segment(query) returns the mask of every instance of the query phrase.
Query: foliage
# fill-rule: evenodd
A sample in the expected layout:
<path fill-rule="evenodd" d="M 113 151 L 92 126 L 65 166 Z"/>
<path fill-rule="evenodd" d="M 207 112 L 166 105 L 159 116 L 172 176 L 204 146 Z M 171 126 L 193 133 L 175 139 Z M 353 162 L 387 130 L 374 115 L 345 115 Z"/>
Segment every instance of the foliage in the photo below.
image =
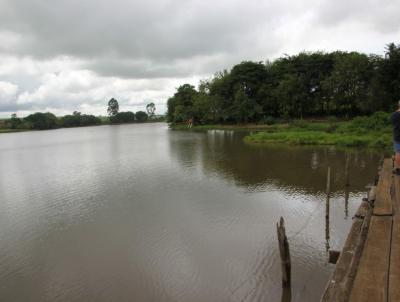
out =
<path fill-rule="evenodd" d="M 114 116 L 110 116 L 110 121 L 112 124 L 131 123 L 135 122 L 135 114 L 132 112 L 128 111 L 126 112 L 119 112 L 115 115 Z"/>
<path fill-rule="evenodd" d="M 148 120 L 148 116 L 146 112 L 142 111 L 138 111 L 135 113 L 136 119 L 136 121 L 139 122 L 144 122 Z"/>
<path fill-rule="evenodd" d="M 254 133 L 246 137 L 245 141 L 251 143 L 284 143 L 300 145 L 333 145 L 349 147 L 367 147 L 383 149 L 390 149 L 392 142 L 390 128 L 389 117 L 388 113 L 378 112 L 369 117 L 359 117 L 347 122 L 335 122 L 336 127 L 332 129 L 332 122 L 318 123 L 307 122 L 303 120 L 294 121 L 289 127 L 277 127 L 268 132 L 262 131 Z"/>
<path fill-rule="evenodd" d="M 114 116 L 118 114 L 119 110 L 119 105 L 117 100 L 113 98 L 111 99 L 110 99 L 108 103 L 108 107 L 107 112 L 109 116 Z"/>
<path fill-rule="evenodd" d="M 154 103 L 153 102 L 146 105 L 146 110 L 148 115 L 150 119 L 154 116 L 156 108 Z"/>
<path fill-rule="evenodd" d="M 57 119 L 57 117 L 53 114 L 48 112 L 46 113 L 37 112 L 37 113 L 32 114 L 23 119 L 25 120 L 23 121 L 29 122 L 32 128 L 33 129 L 44 130 L 58 128 L 59 126 Z"/>
<path fill-rule="evenodd" d="M 72 115 L 66 115 L 61 118 L 60 125 L 63 127 L 70 127 L 89 126 L 98 125 L 102 123 L 101 119 L 92 115 L 88 115 L 82 114 L 78 111 L 74 111 Z"/>
<path fill-rule="evenodd" d="M 264 123 L 266 116 L 289 122 L 294 119 L 313 117 L 326 117 L 335 116 L 348 119 L 362 115 L 369 115 L 377 111 L 388 111 L 393 110 L 400 96 L 400 46 L 392 43 L 387 46 L 385 56 L 367 55 L 356 52 L 347 52 L 337 51 L 328 53 L 320 52 L 304 52 L 291 56 L 285 56 L 270 62 L 252 62 L 246 61 L 236 65 L 229 71 L 225 70 L 217 73 L 211 79 L 201 81 L 197 90 L 191 84 L 185 84 L 177 88 L 176 93 L 168 99 L 168 122 L 173 123 L 187 122 L 190 118 L 197 124 L 242 123 Z M 330 131 L 334 131 L 337 126 L 335 122 L 330 122 Z"/>
<path fill-rule="evenodd" d="M 272 125 L 276 123 L 276 121 L 274 117 L 270 116 L 266 116 L 265 118 L 264 116 L 263 123 L 267 125 Z"/>

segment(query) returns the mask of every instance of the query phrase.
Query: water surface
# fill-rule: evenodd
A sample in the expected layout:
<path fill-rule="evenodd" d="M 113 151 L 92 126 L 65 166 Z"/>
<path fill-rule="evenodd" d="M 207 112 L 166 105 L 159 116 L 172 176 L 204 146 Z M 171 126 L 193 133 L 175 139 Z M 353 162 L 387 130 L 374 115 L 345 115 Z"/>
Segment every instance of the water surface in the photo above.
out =
<path fill-rule="evenodd" d="M 365 186 L 374 179 L 380 159 L 378 155 L 364 151 L 337 150 L 333 148 L 272 146 L 256 147 L 245 145 L 242 140 L 244 134 L 229 131 L 185 132 L 167 130 L 166 124 L 145 124 L 141 125 L 106 126 L 5 134 L 0 135 L 0 301 L 9 301 L 281 301 L 281 274 L 275 224 L 281 215 L 285 218 L 291 251 L 293 278 L 292 301 L 318 301 L 334 266 L 327 263 L 327 248 L 340 249 L 344 242 L 354 213 L 366 191 Z M 327 228 L 325 217 L 325 193 L 327 166 L 332 168 L 332 194 L 330 220 Z M 344 167 L 349 159 L 350 187 L 344 190 Z"/>

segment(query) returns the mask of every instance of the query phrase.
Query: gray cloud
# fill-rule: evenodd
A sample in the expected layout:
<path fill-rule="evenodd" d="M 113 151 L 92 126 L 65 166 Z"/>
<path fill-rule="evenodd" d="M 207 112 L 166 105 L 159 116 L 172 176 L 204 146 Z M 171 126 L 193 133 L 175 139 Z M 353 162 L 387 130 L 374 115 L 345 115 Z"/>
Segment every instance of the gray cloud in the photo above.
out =
<path fill-rule="evenodd" d="M 3 2 L 0 18 L 1 28 L 22 34 L 18 53 L 32 55 L 39 58 L 45 58 L 49 56 L 66 55 L 89 58 L 104 55 L 113 55 L 124 58 L 133 58 L 137 59 L 150 58 L 160 61 L 165 61 L 207 54 L 211 55 L 228 49 L 233 52 L 243 45 L 236 37 L 251 34 L 256 25 L 266 22 L 265 10 L 270 6 L 260 1 L 249 2 L 235 1 L 221 1 L 214 3 L 203 1 L 130 1 L 120 0 L 108 1 L 100 0 L 78 1 L 45 1 L 13 0 Z M 270 23 L 274 18 L 272 13 L 267 19 Z"/>
<path fill-rule="evenodd" d="M 138 108 L 150 100 L 162 105 L 178 85 L 186 81 L 196 83 L 199 78 L 208 77 L 217 71 L 227 68 L 243 60 L 264 60 L 274 58 L 284 53 L 294 53 L 304 50 L 331 50 L 340 49 L 382 53 L 385 44 L 394 41 L 400 35 L 400 0 L 306 0 L 302 1 L 282 0 L 221 0 L 217 1 L 199 0 L 152 0 L 142 1 L 120 0 L 40 0 L 0 0 L 0 81 L 14 85 L 15 91 L 13 95 L 0 92 L 0 115 L 19 110 L 26 112 L 48 108 L 62 112 L 80 107 L 89 111 L 100 112 L 105 99 L 115 95 L 129 108 Z"/>

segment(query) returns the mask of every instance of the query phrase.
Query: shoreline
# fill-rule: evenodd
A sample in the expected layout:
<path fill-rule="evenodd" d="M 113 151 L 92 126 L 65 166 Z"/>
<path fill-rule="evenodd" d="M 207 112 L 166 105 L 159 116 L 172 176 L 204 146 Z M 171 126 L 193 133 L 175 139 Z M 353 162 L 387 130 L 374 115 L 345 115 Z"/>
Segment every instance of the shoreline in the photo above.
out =
<path fill-rule="evenodd" d="M 190 128 L 186 125 L 169 125 L 170 129 L 175 130 L 191 131 L 214 130 L 223 130 L 250 131 L 250 133 L 244 137 L 244 142 L 251 145 L 268 145 L 275 144 L 320 146 L 332 146 L 356 148 L 365 148 L 374 150 L 387 151 L 391 150 L 392 146 L 392 136 L 390 126 L 385 126 L 380 128 L 367 125 L 360 124 L 358 120 L 342 121 L 337 121 L 333 122 L 327 121 L 313 121 L 300 120 L 290 123 L 277 123 L 272 125 L 260 124 L 226 125 L 220 124 L 200 125 Z"/>
<path fill-rule="evenodd" d="M 104 126 L 124 125 L 137 124 L 159 123 L 166 123 L 163 121 L 145 121 L 147 122 L 143 122 L 137 123 L 139 122 L 125 123 L 119 123 L 113 124 L 109 123 L 105 123 L 94 125 L 77 126 L 69 127 L 60 127 L 49 129 L 16 129 L 4 128 L 0 128 L 0 134 L 10 133 L 27 132 L 45 131 L 50 130 L 66 129 L 79 128 L 93 127 Z"/>

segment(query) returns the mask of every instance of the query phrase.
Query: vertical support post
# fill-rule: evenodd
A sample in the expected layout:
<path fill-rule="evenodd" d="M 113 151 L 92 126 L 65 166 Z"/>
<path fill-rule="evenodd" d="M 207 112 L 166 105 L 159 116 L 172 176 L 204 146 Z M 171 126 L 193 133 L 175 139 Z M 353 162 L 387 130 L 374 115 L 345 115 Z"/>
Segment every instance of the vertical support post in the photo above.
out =
<path fill-rule="evenodd" d="M 291 286 L 291 263 L 289 246 L 285 230 L 285 226 L 283 217 L 281 217 L 279 223 L 277 223 L 277 231 L 279 246 L 281 260 L 282 268 L 282 288 L 286 288 Z"/>
<path fill-rule="evenodd" d="M 330 187 L 331 169 L 332 168 L 328 167 L 327 177 L 326 192 L 326 218 L 329 218 L 329 214 L 330 200 L 330 192 L 331 188 Z"/>
<path fill-rule="evenodd" d="M 345 219 L 347 219 L 349 215 L 348 207 L 349 199 L 350 192 L 349 191 L 349 187 L 346 187 L 345 190 Z"/>
<path fill-rule="evenodd" d="M 346 187 L 350 186 L 349 175 L 349 169 L 350 155 L 348 155 L 346 156 L 345 173 L 345 185 Z"/>
<path fill-rule="evenodd" d="M 328 251 L 329 251 L 330 245 L 329 246 L 330 232 L 330 200 L 331 180 L 331 169 L 332 168 L 328 167 L 327 177 L 326 194 L 326 209 L 325 216 L 326 222 L 325 229 L 326 249 Z"/>

